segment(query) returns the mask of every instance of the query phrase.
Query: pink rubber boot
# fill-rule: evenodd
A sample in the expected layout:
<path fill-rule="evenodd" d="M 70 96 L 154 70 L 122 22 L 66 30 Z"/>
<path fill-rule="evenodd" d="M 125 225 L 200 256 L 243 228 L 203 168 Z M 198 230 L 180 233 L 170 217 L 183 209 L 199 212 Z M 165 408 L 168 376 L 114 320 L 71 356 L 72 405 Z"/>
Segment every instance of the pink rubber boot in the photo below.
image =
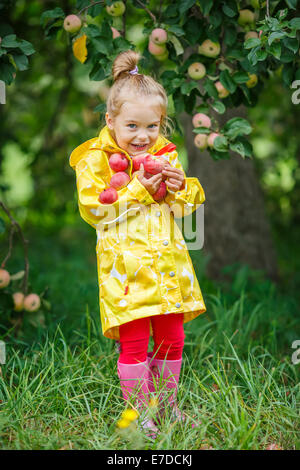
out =
<path fill-rule="evenodd" d="M 152 357 L 152 353 L 148 353 L 147 358 L 147 362 L 152 374 L 152 384 L 150 380 L 149 391 L 154 392 L 160 389 L 159 398 L 159 402 L 161 403 L 160 410 L 160 415 L 163 416 L 167 403 L 170 408 L 171 416 L 178 421 L 184 421 L 185 417 L 177 407 L 177 400 L 176 400 L 181 367 L 182 361 L 182 357 L 178 360 L 160 360 Z M 153 384 L 155 380 L 156 386 Z"/>
<path fill-rule="evenodd" d="M 141 428 L 146 431 L 147 436 L 153 439 L 157 438 L 158 430 L 153 421 L 149 416 L 147 412 L 147 409 L 149 405 L 149 367 L 147 367 L 147 360 L 143 363 L 129 364 L 121 364 L 118 359 L 117 366 L 118 374 L 120 381 L 123 397 L 127 401 L 132 401 L 140 414 L 143 414 L 143 418 L 141 418 L 140 423 Z"/>

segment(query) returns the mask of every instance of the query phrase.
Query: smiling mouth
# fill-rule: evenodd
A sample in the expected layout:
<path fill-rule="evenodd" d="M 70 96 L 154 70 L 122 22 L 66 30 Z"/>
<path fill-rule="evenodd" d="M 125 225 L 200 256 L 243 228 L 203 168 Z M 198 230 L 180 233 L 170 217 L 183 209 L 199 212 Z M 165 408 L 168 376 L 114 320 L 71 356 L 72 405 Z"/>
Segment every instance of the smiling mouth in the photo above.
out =
<path fill-rule="evenodd" d="M 137 149 L 142 149 L 146 147 L 147 147 L 148 144 L 130 144 Z"/>

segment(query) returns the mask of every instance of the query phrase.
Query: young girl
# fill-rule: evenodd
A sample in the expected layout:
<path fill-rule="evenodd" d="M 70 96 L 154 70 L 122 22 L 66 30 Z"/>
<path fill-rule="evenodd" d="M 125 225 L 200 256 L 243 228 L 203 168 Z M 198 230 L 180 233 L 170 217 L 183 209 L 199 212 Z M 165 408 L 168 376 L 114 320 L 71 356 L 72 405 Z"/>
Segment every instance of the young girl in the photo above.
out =
<path fill-rule="evenodd" d="M 98 231 L 96 248 L 101 322 L 104 336 L 120 341 L 120 352 L 117 368 L 124 399 L 129 400 L 135 397 L 134 406 L 144 413 L 141 427 L 155 434 L 157 429 L 148 412 L 149 392 L 154 390 L 152 373 L 163 382 L 165 390 L 169 391 L 167 402 L 175 418 L 183 419 L 176 405 L 176 396 L 185 337 L 183 325 L 207 310 L 183 236 L 174 219 L 192 213 L 205 199 L 204 191 L 196 177 L 186 177 L 173 144 L 162 135 L 167 129 L 167 97 L 164 88 L 151 77 L 140 73 L 137 66 L 140 56 L 137 52 L 129 50 L 118 55 L 113 64 L 113 83 L 107 101 L 106 125 L 98 136 L 82 144 L 73 151 L 70 157 L 70 164 L 76 172 L 79 211 L 82 218 Z M 109 187 L 111 178 L 114 173 L 109 163 L 109 157 L 115 153 L 121 153 L 129 164 L 125 170 L 130 178 L 128 184 L 117 191 L 118 199 L 105 204 L 99 201 L 99 194 Z M 143 163 L 133 177 L 133 157 L 160 152 L 166 162 L 163 172 L 149 177 L 145 172 Z M 152 197 L 158 190 L 164 178 L 168 193 L 159 202 Z M 147 354 L 149 335 L 153 336 L 154 350 Z"/>

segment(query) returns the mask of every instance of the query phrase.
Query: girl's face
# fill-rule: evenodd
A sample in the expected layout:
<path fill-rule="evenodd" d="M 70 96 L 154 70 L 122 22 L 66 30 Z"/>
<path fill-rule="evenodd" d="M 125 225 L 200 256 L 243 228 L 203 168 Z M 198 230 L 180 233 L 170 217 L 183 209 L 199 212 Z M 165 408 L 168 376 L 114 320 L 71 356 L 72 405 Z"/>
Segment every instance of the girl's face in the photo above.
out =
<path fill-rule="evenodd" d="M 145 153 L 150 148 L 154 145 L 158 137 L 160 128 L 161 114 L 160 106 L 153 103 L 153 97 L 146 97 L 139 100 L 133 98 L 123 103 L 119 114 L 113 120 L 106 112 L 106 122 L 114 137 L 118 146 L 127 152 L 129 155 L 134 156 Z"/>

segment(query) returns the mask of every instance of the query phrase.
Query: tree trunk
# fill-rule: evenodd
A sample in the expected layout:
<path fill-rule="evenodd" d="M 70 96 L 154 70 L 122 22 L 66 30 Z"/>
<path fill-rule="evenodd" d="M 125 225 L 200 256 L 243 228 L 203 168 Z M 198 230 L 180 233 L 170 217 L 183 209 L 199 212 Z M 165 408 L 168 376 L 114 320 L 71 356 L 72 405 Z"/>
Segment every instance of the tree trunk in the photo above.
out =
<path fill-rule="evenodd" d="M 197 176 L 206 194 L 205 209 L 204 244 L 203 253 L 210 256 L 207 267 L 207 274 L 217 280 L 226 277 L 220 272 L 222 267 L 238 262 L 249 265 L 251 268 L 263 270 L 273 280 L 278 280 L 277 267 L 277 262 L 272 240 L 269 222 L 265 213 L 263 194 L 251 159 L 245 159 L 232 152 L 230 160 L 214 161 L 207 151 L 201 152 L 194 144 L 194 137 L 192 119 L 188 114 L 184 113 L 180 117 L 184 132 L 189 164 L 188 176 Z M 229 110 L 223 115 L 215 115 L 221 128 L 228 119 L 234 117 L 246 117 L 246 112 L 244 106 Z"/>

